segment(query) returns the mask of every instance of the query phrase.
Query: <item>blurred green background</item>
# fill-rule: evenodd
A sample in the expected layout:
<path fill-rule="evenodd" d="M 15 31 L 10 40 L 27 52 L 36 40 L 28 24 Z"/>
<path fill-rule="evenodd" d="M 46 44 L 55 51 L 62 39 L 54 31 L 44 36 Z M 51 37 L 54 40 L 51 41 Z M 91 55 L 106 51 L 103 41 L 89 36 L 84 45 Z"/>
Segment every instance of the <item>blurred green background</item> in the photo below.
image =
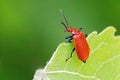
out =
<path fill-rule="evenodd" d="M 64 37 L 69 34 L 64 32 L 64 27 L 59 23 L 64 20 L 63 19 L 60 14 L 58 10 L 62 9 L 67 18 L 70 26 L 77 27 L 77 28 L 82 27 L 84 32 L 88 34 L 95 30 L 99 32 L 108 26 L 113 26 L 118 30 L 117 34 L 120 34 L 120 1 L 114 0 L 84 0 L 32 0 L 0 0 L 0 80 L 32 80 L 35 70 L 39 68 L 43 68 L 48 60 L 49 60 L 51 56 L 57 47 L 60 43 L 65 41 Z"/>

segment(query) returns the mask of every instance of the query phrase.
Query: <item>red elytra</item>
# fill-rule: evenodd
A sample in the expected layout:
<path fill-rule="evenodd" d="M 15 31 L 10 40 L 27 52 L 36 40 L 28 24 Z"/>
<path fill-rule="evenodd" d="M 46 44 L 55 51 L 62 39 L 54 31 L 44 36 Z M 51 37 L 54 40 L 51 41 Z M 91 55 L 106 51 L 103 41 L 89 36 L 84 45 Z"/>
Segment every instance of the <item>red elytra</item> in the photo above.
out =
<path fill-rule="evenodd" d="M 71 42 L 73 39 L 74 45 L 74 47 L 69 58 L 66 59 L 67 62 L 70 58 L 71 58 L 74 51 L 75 50 L 79 59 L 85 63 L 89 56 L 90 50 L 89 46 L 86 40 L 86 35 L 82 32 L 76 28 L 68 27 L 68 23 L 63 13 L 62 14 L 62 15 L 66 23 L 66 24 L 62 22 L 60 23 L 63 24 L 66 29 L 66 32 L 71 32 L 72 35 L 65 38 L 69 40 L 66 42 Z"/>

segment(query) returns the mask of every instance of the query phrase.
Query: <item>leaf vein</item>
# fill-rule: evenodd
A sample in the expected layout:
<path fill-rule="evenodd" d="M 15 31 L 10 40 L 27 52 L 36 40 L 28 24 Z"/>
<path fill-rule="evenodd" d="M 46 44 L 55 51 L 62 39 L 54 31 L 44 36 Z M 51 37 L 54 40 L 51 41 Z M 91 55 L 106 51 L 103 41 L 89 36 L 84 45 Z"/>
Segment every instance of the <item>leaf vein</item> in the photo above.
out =
<path fill-rule="evenodd" d="M 74 75 L 78 75 L 78 76 L 86 78 L 90 78 L 98 80 L 100 80 L 100 79 L 93 75 L 94 76 L 88 76 L 81 74 L 73 72 L 72 72 L 65 70 L 60 70 L 58 71 L 50 71 L 45 73 L 49 74 L 60 73 L 65 73 Z"/>
<path fill-rule="evenodd" d="M 106 64 L 109 62 L 114 60 L 120 57 L 120 55 L 116 55 L 118 56 L 115 56 L 111 58 L 109 58 L 109 59 L 105 61 L 101 64 L 100 65 L 96 70 L 96 73 L 95 71 L 94 76 L 96 76 L 97 72 Z"/>

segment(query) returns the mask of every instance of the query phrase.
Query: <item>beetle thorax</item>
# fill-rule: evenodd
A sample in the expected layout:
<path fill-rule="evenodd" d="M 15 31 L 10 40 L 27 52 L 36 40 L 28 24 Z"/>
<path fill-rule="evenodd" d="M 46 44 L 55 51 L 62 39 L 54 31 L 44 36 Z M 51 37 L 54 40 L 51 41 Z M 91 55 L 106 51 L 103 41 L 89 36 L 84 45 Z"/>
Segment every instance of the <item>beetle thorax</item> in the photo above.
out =
<path fill-rule="evenodd" d="M 74 28 L 68 28 L 67 31 L 73 33 L 71 34 L 75 35 L 79 34 L 80 31 L 78 29 Z"/>

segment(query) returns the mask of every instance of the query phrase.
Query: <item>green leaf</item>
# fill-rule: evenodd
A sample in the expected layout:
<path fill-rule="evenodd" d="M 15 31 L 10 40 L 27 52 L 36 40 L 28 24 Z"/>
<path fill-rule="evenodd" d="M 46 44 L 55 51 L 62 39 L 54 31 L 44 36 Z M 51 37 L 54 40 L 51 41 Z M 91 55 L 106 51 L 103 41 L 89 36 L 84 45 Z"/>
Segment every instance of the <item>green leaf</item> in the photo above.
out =
<path fill-rule="evenodd" d="M 72 49 L 74 45 L 72 44 L 74 43 L 61 43 L 58 47 L 54 53 L 52 57 L 45 67 L 45 68 L 41 70 L 37 70 L 34 76 L 34 79 L 32 80 L 116 80 L 120 79 L 120 36 L 115 36 L 115 31 L 116 31 L 114 27 L 108 27 L 101 32 L 102 33 L 97 34 L 97 32 L 95 31 L 88 35 L 90 36 L 87 37 L 87 41 L 89 45 L 90 49 L 90 55 L 86 63 L 84 63 L 78 59 L 78 58 L 75 51 L 73 55 L 73 57 L 67 62 L 64 61 L 70 56 L 70 54 Z"/>

